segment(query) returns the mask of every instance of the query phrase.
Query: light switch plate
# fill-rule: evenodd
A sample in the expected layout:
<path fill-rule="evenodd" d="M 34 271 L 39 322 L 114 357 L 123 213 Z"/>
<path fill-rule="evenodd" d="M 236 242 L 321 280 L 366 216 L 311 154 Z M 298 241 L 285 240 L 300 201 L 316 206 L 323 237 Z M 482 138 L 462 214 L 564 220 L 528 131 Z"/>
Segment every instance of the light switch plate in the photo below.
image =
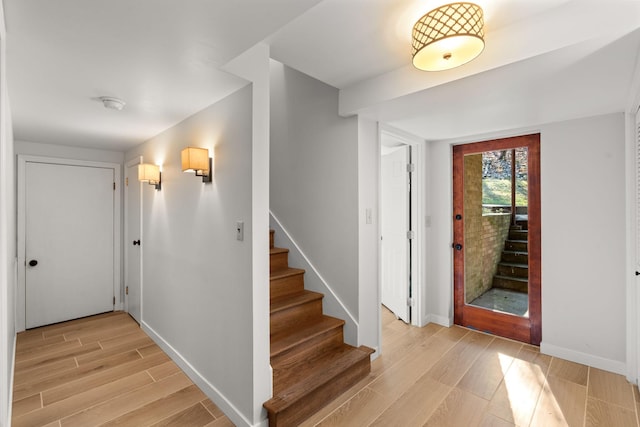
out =
<path fill-rule="evenodd" d="M 242 221 L 237 221 L 236 224 L 236 239 L 239 241 L 243 241 L 244 237 L 244 222 Z"/>

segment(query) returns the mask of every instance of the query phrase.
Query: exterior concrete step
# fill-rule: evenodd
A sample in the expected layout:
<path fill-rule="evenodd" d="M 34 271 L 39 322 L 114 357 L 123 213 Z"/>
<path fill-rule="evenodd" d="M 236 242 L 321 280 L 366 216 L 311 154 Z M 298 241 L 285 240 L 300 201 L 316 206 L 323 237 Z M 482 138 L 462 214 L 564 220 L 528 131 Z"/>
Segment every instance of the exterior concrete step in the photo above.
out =
<path fill-rule="evenodd" d="M 528 252 L 510 251 L 506 250 L 502 252 L 501 261 L 511 263 L 523 264 L 528 265 Z"/>
<path fill-rule="evenodd" d="M 509 239 L 505 241 L 505 250 L 509 251 L 528 252 L 528 242 L 525 240 L 509 240 Z"/>
<path fill-rule="evenodd" d="M 496 275 L 510 277 L 523 278 L 528 279 L 528 265 L 524 264 L 513 263 L 505 262 L 500 262 L 497 267 L 497 271 Z"/>
<path fill-rule="evenodd" d="M 496 275 L 494 277 L 492 287 L 495 288 L 505 289 L 512 290 L 525 293 L 528 292 L 528 279 L 524 278 L 515 277 L 511 277 Z"/>
<path fill-rule="evenodd" d="M 523 240 L 528 241 L 528 231 L 526 230 L 510 230 L 508 235 L 510 240 Z"/>

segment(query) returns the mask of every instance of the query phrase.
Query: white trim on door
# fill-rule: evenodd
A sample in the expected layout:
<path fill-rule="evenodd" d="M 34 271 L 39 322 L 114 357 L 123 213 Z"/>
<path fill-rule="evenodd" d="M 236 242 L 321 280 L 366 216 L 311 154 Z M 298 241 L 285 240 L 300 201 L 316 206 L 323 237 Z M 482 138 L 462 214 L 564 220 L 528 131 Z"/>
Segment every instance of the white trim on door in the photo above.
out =
<path fill-rule="evenodd" d="M 411 160 L 415 167 L 411 181 L 411 230 L 415 233 L 411 243 L 411 256 L 412 298 L 413 302 L 411 324 L 421 327 L 428 323 L 428 314 L 424 300 L 426 295 L 426 284 L 424 278 L 425 267 L 426 263 L 425 248 L 427 236 L 428 220 L 425 214 L 425 201 L 424 188 L 426 172 L 426 157 L 425 141 L 417 137 L 387 125 L 381 124 L 379 133 L 379 152 L 383 135 L 410 146 L 412 151 Z M 381 253 L 379 248 L 378 268 L 381 269 Z M 379 282 L 378 287 L 380 296 L 381 282 L 381 274 L 379 270 Z M 378 176 L 380 176 L 380 158 L 378 168 Z M 378 230 L 378 239 L 381 235 L 381 230 Z M 378 212 L 382 211 L 379 203 Z M 378 189 L 380 195 L 381 188 Z"/>
<path fill-rule="evenodd" d="M 25 179 L 26 163 L 30 162 L 76 166 L 96 167 L 112 169 L 114 174 L 115 189 L 114 194 L 114 232 L 113 241 L 114 255 L 113 264 L 114 268 L 113 281 L 113 291 L 115 298 L 114 310 L 123 310 L 121 270 L 121 212 L 122 178 L 121 165 L 116 163 L 88 161 L 29 155 L 18 155 L 17 168 L 17 237 L 18 273 L 16 303 L 16 331 L 25 331 L 26 300 L 25 267 L 25 228 L 26 224 L 25 217 Z"/>
<path fill-rule="evenodd" d="M 129 251 L 131 247 L 128 242 L 133 240 L 129 235 L 128 206 L 128 190 L 129 186 L 125 184 L 124 189 L 124 252 L 124 290 L 130 284 L 127 282 L 129 263 Z M 143 260 L 142 253 L 144 248 L 140 245 L 140 283 L 140 322 L 142 322 L 143 316 L 143 308 L 142 293 L 143 283 L 142 279 L 143 275 L 143 270 L 142 268 Z M 124 168 L 124 173 L 127 177 L 127 172 L 130 167 L 143 163 L 143 156 L 138 156 L 126 162 Z M 141 191 L 139 203 L 140 209 L 139 239 L 143 240 L 142 218 L 143 200 Z M 129 301 L 128 296 L 125 291 L 124 299 L 125 303 L 125 311 L 129 312 Z M 136 176 L 134 181 L 139 185 Z"/>

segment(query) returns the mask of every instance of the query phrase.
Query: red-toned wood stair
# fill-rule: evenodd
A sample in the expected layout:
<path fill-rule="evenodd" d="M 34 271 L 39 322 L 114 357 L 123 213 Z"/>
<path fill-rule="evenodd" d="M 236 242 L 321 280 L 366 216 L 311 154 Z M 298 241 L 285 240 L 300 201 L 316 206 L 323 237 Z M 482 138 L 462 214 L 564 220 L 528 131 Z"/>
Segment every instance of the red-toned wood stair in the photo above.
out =
<path fill-rule="evenodd" d="M 295 426 L 309 417 L 370 373 L 370 356 L 374 351 L 366 346 L 354 347 L 344 342 L 343 333 L 344 321 L 323 314 L 322 305 L 323 294 L 304 290 L 304 270 L 288 267 L 288 249 L 274 247 L 274 231 L 270 230 L 270 321 L 271 365 L 273 369 L 273 398 L 263 404 L 268 413 L 270 427 L 281 426 Z"/>

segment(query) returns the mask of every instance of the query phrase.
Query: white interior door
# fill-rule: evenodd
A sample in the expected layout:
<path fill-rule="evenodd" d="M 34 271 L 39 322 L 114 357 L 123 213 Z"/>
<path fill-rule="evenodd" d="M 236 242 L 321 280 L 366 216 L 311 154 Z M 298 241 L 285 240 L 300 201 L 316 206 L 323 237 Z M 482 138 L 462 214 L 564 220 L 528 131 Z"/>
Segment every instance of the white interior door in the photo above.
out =
<path fill-rule="evenodd" d="M 382 261 L 381 265 L 382 281 L 382 289 L 381 300 L 383 304 L 405 322 L 409 322 L 409 307 L 408 303 L 410 282 L 409 273 L 410 269 L 409 244 L 407 234 L 410 229 L 409 203 L 410 197 L 408 165 L 410 160 L 409 146 L 404 145 L 387 154 L 381 156 L 381 197 Z"/>
<path fill-rule="evenodd" d="M 137 173 L 138 161 L 133 164 L 127 166 L 126 173 L 125 184 L 126 202 L 126 219 L 125 254 L 126 260 L 125 283 L 127 310 L 132 317 L 139 323 L 141 322 L 141 242 L 141 184 L 137 178 Z"/>
<path fill-rule="evenodd" d="M 114 310 L 114 170 L 106 168 L 27 162 L 25 166 L 25 256 L 26 262 L 25 283 L 26 327 L 30 328 Z"/>

